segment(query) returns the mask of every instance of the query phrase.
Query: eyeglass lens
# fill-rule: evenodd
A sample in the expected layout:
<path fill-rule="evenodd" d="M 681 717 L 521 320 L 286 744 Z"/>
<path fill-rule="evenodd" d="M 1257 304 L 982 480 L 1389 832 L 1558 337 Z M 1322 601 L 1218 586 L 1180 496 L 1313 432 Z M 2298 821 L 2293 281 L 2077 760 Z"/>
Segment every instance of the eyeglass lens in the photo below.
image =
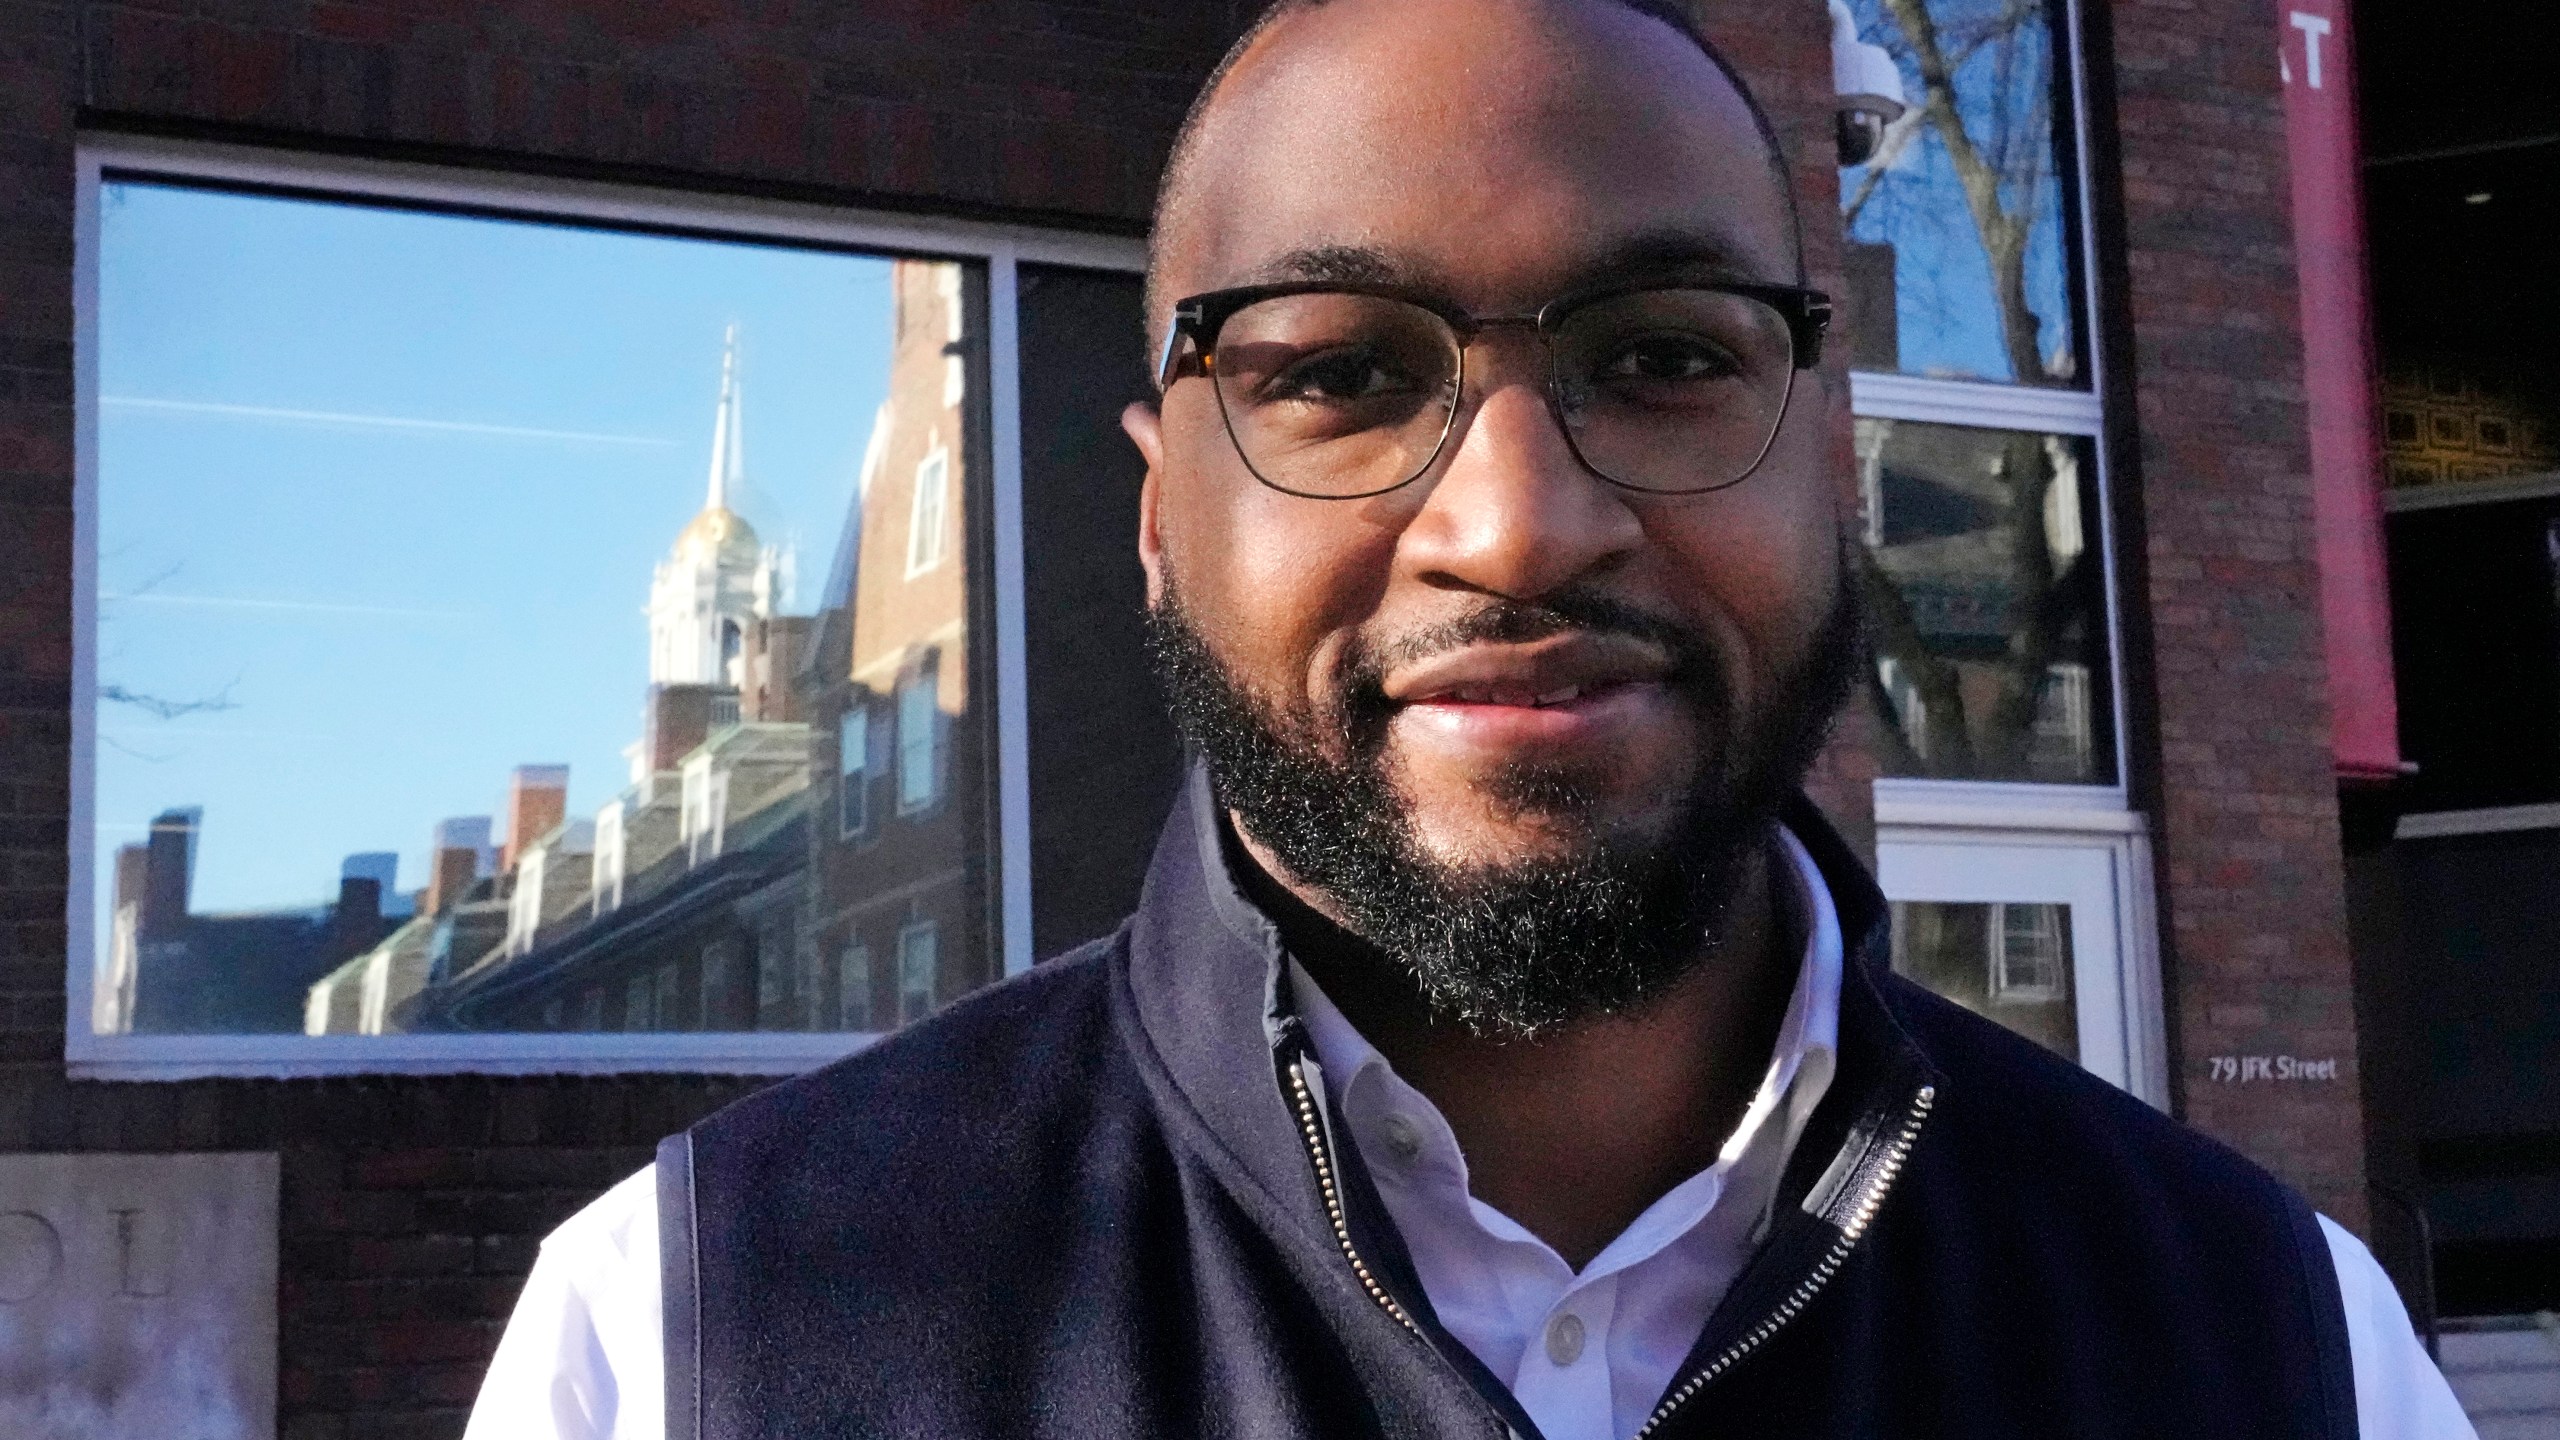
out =
<path fill-rule="evenodd" d="M 1413 479 L 1433 461 L 1450 429 L 1460 397 L 1461 344 L 1447 320 L 1417 304 L 1376 296 L 1319 291 L 1258 301 L 1229 318 L 1216 337 L 1211 370 L 1230 434 L 1243 458 L 1263 482 L 1293 494 L 1346 498 L 1383 492 Z M 1574 308 L 1550 334 L 1553 394 L 1569 439 L 1585 463 L 1611 482 L 1651 492 L 1690 492 L 1719 488 L 1746 477 L 1764 455 L 1785 409 L 1794 369 L 1791 335 L 1783 316 L 1761 301 L 1720 291 L 1662 288 L 1603 299 Z"/>

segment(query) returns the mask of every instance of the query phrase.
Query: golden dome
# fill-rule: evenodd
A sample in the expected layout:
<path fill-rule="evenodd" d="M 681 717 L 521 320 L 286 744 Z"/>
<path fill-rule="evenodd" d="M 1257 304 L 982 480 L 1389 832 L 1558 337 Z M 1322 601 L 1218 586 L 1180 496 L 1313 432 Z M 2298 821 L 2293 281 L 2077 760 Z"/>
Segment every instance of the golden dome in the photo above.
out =
<path fill-rule="evenodd" d="M 715 554 L 726 551 L 741 551 L 751 554 L 757 550 L 760 540 L 751 525 L 739 515 L 724 506 L 715 505 L 705 509 L 691 520 L 676 540 L 674 549 L 678 555 Z"/>

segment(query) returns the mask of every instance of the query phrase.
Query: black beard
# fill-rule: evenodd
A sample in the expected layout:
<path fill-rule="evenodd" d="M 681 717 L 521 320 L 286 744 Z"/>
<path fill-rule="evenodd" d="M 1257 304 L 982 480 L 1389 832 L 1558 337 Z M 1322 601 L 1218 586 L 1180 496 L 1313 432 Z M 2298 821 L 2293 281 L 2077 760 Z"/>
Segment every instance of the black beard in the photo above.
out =
<path fill-rule="evenodd" d="M 1489 1037 L 1528 1038 L 1590 1018 L 1641 1011 L 1712 953 L 1732 904 L 1772 839 L 1778 812 L 1800 785 L 1850 688 L 1862 647 L 1854 589 L 1843 582 L 1803 664 L 1726 740 L 1731 691 L 1721 660 L 1696 631 L 1586 591 L 1564 591 L 1531 604 L 1497 601 L 1455 623 L 1397 643 L 1390 658 L 1353 646 L 1336 675 L 1336 704 L 1293 727 L 1239 682 L 1197 628 L 1170 582 L 1148 617 L 1148 648 L 1178 725 L 1203 754 L 1218 802 L 1298 880 L 1323 892 L 1354 934 L 1402 963 L 1434 1017 Z M 1388 659 L 1409 660 L 1475 642 L 1521 642 L 1572 630 L 1631 635 L 1666 650 L 1675 661 L 1668 683 L 1693 723 L 1699 767 L 1666 834 L 1614 835 L 1594 821 L 1596 788 L 1567 766 L 1520 766 L 1494 779 L 1494 798 L 1570 837 L 1567 853 L 1507 864 L 1451 865 L 1424 851 L 1383 753 L 1394 706 L 1381 689 Z M 1309 736 L 1338 736 L 1348 760 L 1333 761 Z"/>

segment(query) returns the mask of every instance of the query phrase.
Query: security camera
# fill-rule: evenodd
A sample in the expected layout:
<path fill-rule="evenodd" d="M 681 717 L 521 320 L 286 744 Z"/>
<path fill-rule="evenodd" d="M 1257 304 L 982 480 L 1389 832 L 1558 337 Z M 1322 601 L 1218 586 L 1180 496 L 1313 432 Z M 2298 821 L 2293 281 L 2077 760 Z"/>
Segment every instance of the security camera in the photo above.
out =
<path fill-rule="evenodd" d="M 1887 126 L 1906 112 L 1901 73 L 1886 48 L 1859 40 L 1855 18 L 1842 0 L 1829 0 L 1836 110 L 1834 131 L 1840 166 L 1862 165 L 1875 156 Z"/>

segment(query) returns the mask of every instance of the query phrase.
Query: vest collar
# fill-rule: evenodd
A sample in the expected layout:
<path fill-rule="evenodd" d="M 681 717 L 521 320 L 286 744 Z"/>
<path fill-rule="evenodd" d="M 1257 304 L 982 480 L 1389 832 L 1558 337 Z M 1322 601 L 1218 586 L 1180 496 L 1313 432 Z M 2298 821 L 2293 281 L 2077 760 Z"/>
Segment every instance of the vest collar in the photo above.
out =
<path fill-rule="evenodd" d="M 1286 1099 L 1285 1067 L 1307 1047 L 1285 983 L 1286 953 L 1278 927 L 1242 892 L 1222 842 L 1226 823 L 1202 767 L 1194 765 L 1159 840 L 1133 921 L 1127 960 L 1128 993 L 1139 1025 L 1174 1087 L 1220 1146 L 1320 1232 L 1326 1227 L 1296 1120 Z M 1838 1072 L 1822 1111 L 1860 1113 L 1875 1108 L 1898 1113 L 1913 1075 L 1936 1072 L 1892 1011 L 1886 979 L 1889 927 L 1886 901 L 1861 863 L 1815 807 L 1799 795 L 1780 816 L 1812 856 L 1833 896 L 1844 944 Z M 1807 1131 L 1802 1149 L 1812 1145 L 1834 1123 Z"/>

